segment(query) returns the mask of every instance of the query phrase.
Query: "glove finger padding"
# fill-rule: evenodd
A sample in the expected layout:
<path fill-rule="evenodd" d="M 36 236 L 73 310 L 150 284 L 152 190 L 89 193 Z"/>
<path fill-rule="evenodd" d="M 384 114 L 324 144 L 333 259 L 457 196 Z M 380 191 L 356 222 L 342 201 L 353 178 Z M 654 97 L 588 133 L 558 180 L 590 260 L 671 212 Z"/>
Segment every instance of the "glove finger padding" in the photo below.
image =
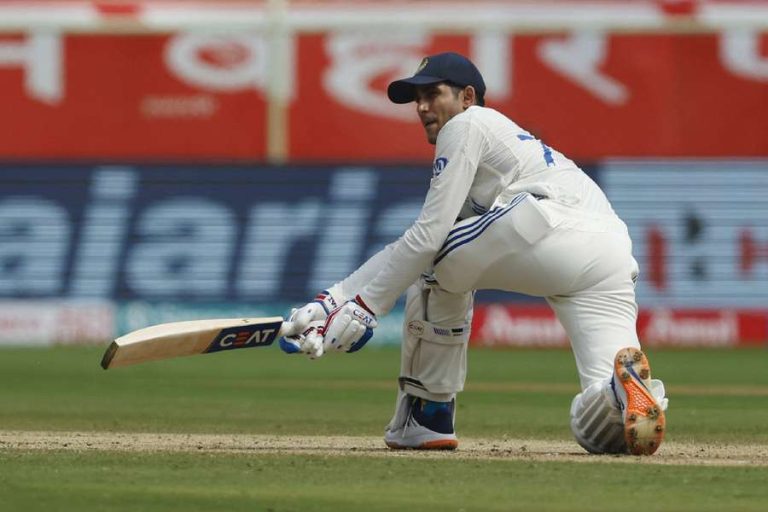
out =
<path fill-rule="evenodd" d="M 362 348 L 365 344 L 373 335 L 373 329 L 362 324 L 358 321 L 352 320 L 336 342 L 335 349 L 347 352 L 353 352 Z"/>
<path fill-rule="evenodd" d="M 288 337 L 296 336 L 304 332 L 312 321 L 324 321 L 327 315 L 321 305 L 315 302 L 311 302 L 299 308 L 294 308 L 291 313 L 282 332 Z"/>
<path fill-rule="evenodd" d="M 280 348 L 285 352 L 291 354 L 300 353 L 307 354 L 312 360 L 321 356 L 324 351 L 322 329 L 324 325 L 324 321 L 314 321 L 309 323 L 308 327 L 301 333 L 296 335 L 282 337 L 279 341 Z"/>
<path fill-rule="evenodd" d="M 338 308 L 338 298 L 340 290 L 334 286 L 317 294 L 313 301 L 306 304 L 300 308 L 291 309 L 291 313 L 283 329 L 284 335 L 291 336 L 295 336 L 304 331 L 309 326 L 310 322 L 319 321 L 324 321 L 330 312 Z"/>
<path fill-rule="evenodd" d="M 362 324 L 355 320 L 349 315 L 344 315 L 336 320 L 336 325 L 340 332 L 336 335 L 331 335 L 327 333 L 325 336 L 327 348 L 333 347 L 335 350 L 344 351 L 358 340 L 365 328 Z"/>
<path fill-rule="evenodd" d="M 366 327 L 361 337 L 357 341 L 353 343 L 347 351 L 349 354 L 361 349 L 372 337 L 373 335 L 373 328 Z"/>
<path fill-rule="evenodd" d="M 375 315 L 364 306 L 360 304 L 357 298 L 348 302 L 330 313 L 323 328 L 325 350 L 335 350 L 348 352 L 359 350 L 372 337 L 373 329 L 378 325 Z"/>

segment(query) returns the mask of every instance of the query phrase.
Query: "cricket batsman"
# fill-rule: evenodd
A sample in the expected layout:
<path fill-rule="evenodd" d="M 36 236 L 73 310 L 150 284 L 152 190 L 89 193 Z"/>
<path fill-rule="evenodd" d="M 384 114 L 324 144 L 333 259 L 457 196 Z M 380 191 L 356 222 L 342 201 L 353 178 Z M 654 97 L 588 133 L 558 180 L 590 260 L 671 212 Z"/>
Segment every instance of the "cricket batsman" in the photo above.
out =
<path fill-rule="evenodd" d="M 464 388 L 474 291 L 491 288 L 545 298 L 568 334 L 582 386 L 570 405 L 570 427 L 578 443 L 591 453 L 653 454 L 664 438 L 667 401 L 662 381 L 651 379 L 649 361 L 641 350 L 636 330 L 637 307 L 634 288 L 639 273 L 627 227 L 614 211 L 603 192 L 576 164 L 499 112 L 484 106 L 485 83 L 473 62 L 456 53 L 442 53 L 424 58 L 414 76 L 389 83 L 388 98 L 397 105 L 413 102 L 429 143 L 435 145 L 433 176 L 418 220 L 397 240 L 373 256 L 352 274 L 320 293 L 315 300 L 291 312 L 294 329 L 280 341 L 284 351 L 318 357 L 329 351 L 354 352 L 361 349 L 373 335 L 379 316 L 387 314 L 403 292 L 406 296 L 398 396 L 394 413 L 385 433 L 385 443 L 392 449 L 455 449 L 459 443 L 454 429 L 456 396 Z"/>

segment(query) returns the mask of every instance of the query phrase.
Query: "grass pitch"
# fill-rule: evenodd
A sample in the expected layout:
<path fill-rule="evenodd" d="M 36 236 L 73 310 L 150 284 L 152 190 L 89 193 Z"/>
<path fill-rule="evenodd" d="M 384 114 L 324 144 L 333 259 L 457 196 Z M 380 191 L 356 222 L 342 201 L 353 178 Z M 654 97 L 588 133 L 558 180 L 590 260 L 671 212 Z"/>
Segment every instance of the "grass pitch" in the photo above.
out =
<path fill-rule="evenodd" d="M 98 366 L 103 348 L 0 349 L 0 455 L 0 510 L 273 510 L 398 510 L 437 506 L 441 510 L 616 510 L 616 500 L 630 491 L 640 493 L 643 510 L 765 510 L 768 506 L 768 376 L 765 350 L 648 351 L 655 375 L 665 380 L 670 400 L 667 442 L 654 458 L 585 456 L 570 438 L 567 407 L 578 389 L 575 368 L 570 351 L 471 351 L 468 385 L 458 402 L 457 431 L 464 442 L 454 454 L 389 453 L 379 439 L 393 409 L 399 357 L 396 349 L 372 347 L 355 354 L 331 355 L 315 362 L 266 348 L 200 356 L 105 371 Z M 167 433 L 149 446 L 109 440 L 118 433 Z M 707 458 L 725 445 L 740 448 L 734 457 Z M 58 440 L 42 445 L 33 431 Z M 261 449 L 267 439 L 292 440 Z M 536 443 L 550 443 L 558 447 L 537 452 Z M 80 432 L 80 444 L 67 442 L 72 431 Z M 29 443 L 15 442 L 31 435 Z"/>

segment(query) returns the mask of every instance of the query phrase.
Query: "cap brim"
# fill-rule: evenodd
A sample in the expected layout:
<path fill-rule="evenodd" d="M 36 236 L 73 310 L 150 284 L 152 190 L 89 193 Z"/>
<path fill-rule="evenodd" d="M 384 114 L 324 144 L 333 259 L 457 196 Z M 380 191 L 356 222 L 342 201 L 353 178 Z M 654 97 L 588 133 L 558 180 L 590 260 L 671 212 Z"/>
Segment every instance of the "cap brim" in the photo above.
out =
<path fill-rule="evenodd" d="M 446 81 L 443 78 L 430 76 L 417 75 L 409 78 L 395 81 L 389 84 L 387 91 L 388 97 L 393 103 L 400 104 L 405 104 L 415 100 L 415 92 L 416 86 L 422 85 L 426 85 Z"/>

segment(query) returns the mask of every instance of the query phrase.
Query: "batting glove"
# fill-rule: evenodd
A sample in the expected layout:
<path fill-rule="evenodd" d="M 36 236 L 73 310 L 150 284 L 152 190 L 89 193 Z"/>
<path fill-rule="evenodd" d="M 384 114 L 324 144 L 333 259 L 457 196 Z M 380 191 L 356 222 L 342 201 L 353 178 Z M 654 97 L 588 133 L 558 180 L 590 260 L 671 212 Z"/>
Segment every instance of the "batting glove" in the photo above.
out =
<path fill-rule="evenodd" d="M 338 291 L 333 287 L 329 290 L 324 290 L 317 295 L 313 301 L 299 308 L 294 308 L 282 329 L 283 335 L 279 342 L 281 349 L 288 354 L 301 353 L 306 353 L 313 357 L 319 357 L 322 353 L 322 348 L 318 355 L 315 344 L 322 346 L 322 334 L 318 333 L 329 313 L 338 307 L 338 303 L 334 295 L 334 290 L 338 296 Z"/>
<path fill-rule="evenodd" d="M 324 351 L 322 329 L 324 325 L 324 321 L 312 321 L 303 332 L 292 336 L 285 336 L 279 339 L 279 347 L 285 352 L 289 354 L 295 354 L 299 353 L 306 354 L 312 359 L 322 356 Z"/>
<path fill-rule="evenodd" d="M 329 314 L 322 329 L 325 351 L 335 351 L 354 352 L 362 348 L 373 335 L 373 330 L 378 324 L 376 316 L 358 295 L 334 310 Z"/>

